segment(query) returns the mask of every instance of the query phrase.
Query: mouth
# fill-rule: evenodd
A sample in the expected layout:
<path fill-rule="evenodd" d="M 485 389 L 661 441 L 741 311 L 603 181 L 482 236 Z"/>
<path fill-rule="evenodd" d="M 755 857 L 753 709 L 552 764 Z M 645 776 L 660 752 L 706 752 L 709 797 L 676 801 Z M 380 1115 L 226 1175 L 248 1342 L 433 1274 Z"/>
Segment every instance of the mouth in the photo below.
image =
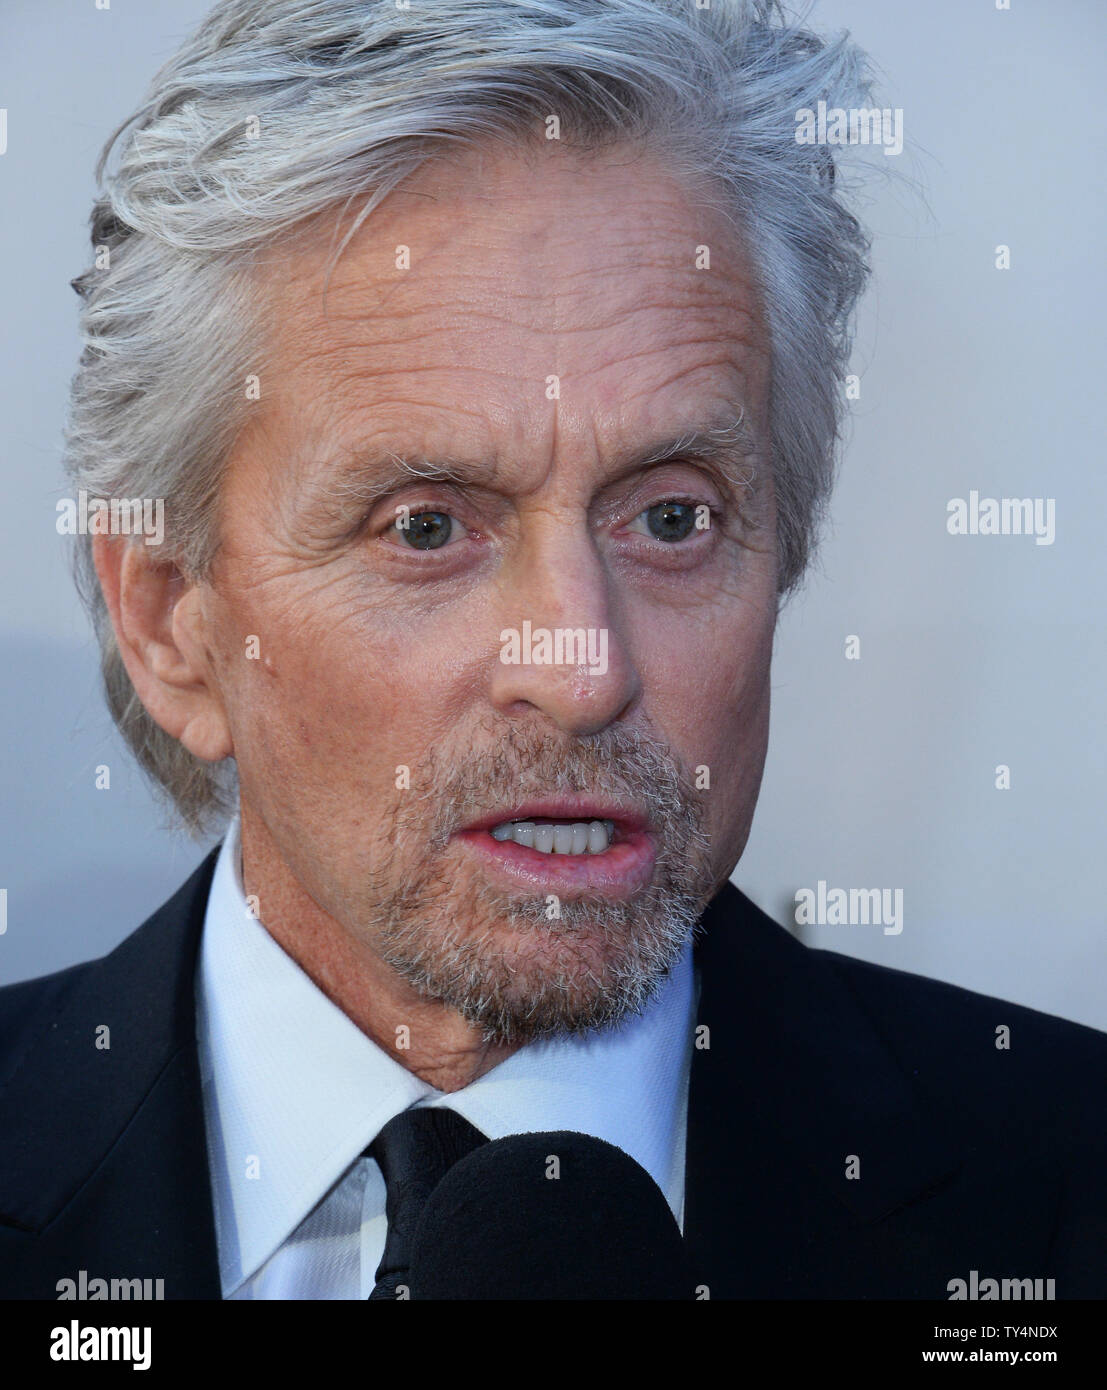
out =
<path fill-rule="evenodd" d="M 561 798 L 527 803 L 491 812 L 466 828 L 462 833 L 481 832 L 489 834 L 500 843 L 512 842 L 542 853 L 564 855 L 603 854 L 610 847 L 646 830 L 649 817 L 636 808 L 597 800 Z"/>
<path fill-rule="evenodd" d="M 473 852 L 486 868 L 530 889 L 596 891 L 612 897 L 628 897 L 648 884 L 657 854 L 647 815 L 635 808 L 597 800 L 564 798 L 500 808 L 454 834 L 453 839 Z"/>

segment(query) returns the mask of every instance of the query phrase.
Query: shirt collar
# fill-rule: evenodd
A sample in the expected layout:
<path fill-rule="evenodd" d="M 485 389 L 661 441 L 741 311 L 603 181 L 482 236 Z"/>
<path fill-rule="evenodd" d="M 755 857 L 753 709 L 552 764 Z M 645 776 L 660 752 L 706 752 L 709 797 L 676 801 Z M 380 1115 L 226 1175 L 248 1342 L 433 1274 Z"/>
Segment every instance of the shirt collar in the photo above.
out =
<path fill-rule="evenodd" d="M 219 854 L 205 915 L 197 987 L 197 1024 L 209 1158 L 222 1283 L 228 1294 L 257 1271 L 339 1179 L 390 1118 L 415 1104 L 447 1105 L 494 1139 L 527 1131 L 575 1130 L 604 1139 L 625 1150 L 651 1174 L 679 1219 L 683 1205 L 685 1117 L 694 1014 L 694 978 L 691 942 L 648 1010 L 618 1027 L 581 1038 L 552 1039 L 525 1046 L 467 1087 L 448 1095 L 421 1081 L 367 1037 L 312 981 L 249 911 L 241 877 L 239 823 L 233 821 Z"/>

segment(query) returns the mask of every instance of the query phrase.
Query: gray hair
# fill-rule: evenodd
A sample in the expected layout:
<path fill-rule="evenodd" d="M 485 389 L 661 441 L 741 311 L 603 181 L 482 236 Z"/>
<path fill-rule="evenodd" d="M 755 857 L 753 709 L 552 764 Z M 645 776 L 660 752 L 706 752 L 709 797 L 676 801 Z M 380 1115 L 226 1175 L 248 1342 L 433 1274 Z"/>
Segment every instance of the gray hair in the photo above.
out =
<path fill-rule="evenodd" d="M 870 81 L 864 57 L 845 34 L 827 42 L 790 20 L 773 0 L 623 0 L 442 0 L 400 8 L 396 0 L 223 0 L 157 75 L 140 109 L 112 133 L 97 164 L 99 195 L 90 222 L 96 263 L 72 282 L 82 298 L 82 356 L 72 384 L 66 434 L 66 471 L 90 496 L 165 498 L 167 556 L 192 580 L 208 579 L 217 548 L 221 469 L 250 408 L 244 383 L 264 353 L 263 312 L 250 298 L 250 264 L 316 213 L 366 199 L 338 252 L 372 209 L 429 158 L 484 142 L 541 139 L 549 114 L 585 149 L 633 140 L 667 156 L 676 171 L 712 189 L 747 245 L 762 296 L 771 342 L 770 430 L 782 596 L 798 585 L 814 547 L 833 482 L 854 306 L 867 278 L 868 239 L 844 203 L 830 151 L 794 138 L 800 108 L 867 106 Z M 140 702 L 123 665 L 85 536 L 79 537 L 76 579 L 97 631 L 108 705 L 135 757 L 195 832 L 233 805 L 234 768 L 203 763 L 157 725 Z"/>

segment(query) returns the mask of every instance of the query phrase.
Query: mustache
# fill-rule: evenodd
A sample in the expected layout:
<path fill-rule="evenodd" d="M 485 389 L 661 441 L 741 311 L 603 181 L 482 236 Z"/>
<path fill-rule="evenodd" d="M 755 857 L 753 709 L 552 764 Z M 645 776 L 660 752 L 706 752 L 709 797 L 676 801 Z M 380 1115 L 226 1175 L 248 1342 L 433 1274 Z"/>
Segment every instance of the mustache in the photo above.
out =
<path fill-rule="evenodd" d="M 412 787 L 400 797 L 397 829 L 409 824 L 436 849 L 444 848 L 453 832 L 504 805 L 559 794 L 607 796 L 640 807 L 654 832 L 663 835 L 667 830 L 694 836 L 702 832 L 703 810 L 698 790 L 669 745 L 642 727 L 610 726 L 587 738 L 570 740 L 533 727 L 513 725 L 498 728 L 483 726 L 467 739 L 465 755 L 455 758 L 436 752 L 431 766 L 412 769 Z"/>

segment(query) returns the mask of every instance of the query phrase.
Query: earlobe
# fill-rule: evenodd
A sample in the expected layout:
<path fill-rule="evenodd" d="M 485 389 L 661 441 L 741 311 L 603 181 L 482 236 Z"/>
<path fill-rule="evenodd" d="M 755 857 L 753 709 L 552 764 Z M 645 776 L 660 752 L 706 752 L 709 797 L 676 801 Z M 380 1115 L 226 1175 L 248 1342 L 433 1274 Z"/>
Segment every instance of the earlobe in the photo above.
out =
<path fill-rule="evenodd" d="M 197 589 L 171 561 L 153 558 L 144 548 L 117 536 L 93 536 L 95 565 L 123 661 L 139 699 L 153 719 L 197 757 L 214 763 L 232 755 L 233 747 L 218 684 L 197 625 L 203 622 Z"/>
<path fill-rule="evenodd" d="M 191 585 L 175 566 L 169 582 L 168 597 L 174 662 L 174 678 L 193 693 L 191 711 L 184 727 L 176 737 L 197 757 L 210 762 L 218 762 L 233 755 L 234 748 L 224 707 L 221 688 L 212 655 L 212 634 L 208 629 L 209 617 L 204 599 L 205 593 L 198 584 Z"/>

